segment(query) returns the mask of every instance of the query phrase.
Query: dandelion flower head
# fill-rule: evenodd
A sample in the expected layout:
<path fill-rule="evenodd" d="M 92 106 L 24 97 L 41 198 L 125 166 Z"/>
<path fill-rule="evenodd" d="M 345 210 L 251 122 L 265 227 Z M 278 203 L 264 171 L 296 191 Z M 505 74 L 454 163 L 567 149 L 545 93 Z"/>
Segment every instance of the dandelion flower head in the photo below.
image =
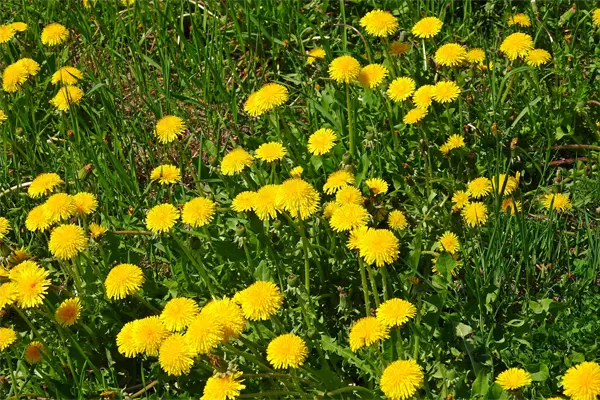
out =
<path fill-rule="evenodd" d="M 160 142 L 164 144 L 172 142 L 177 139 L 180 135 L 184 133 L 187 128 L 182 118 L 172 115 L 167 115 L 158 120 L 155 128 L 154 133 L 157 137 Z"/>
<path fill-rule="evenodd" d="M 181 216 L 183 223 L 187 224 L 194 228 L 205 226 L 212 221 L 216 209 L 216 205 L 212 200 L 202 197 L 198 197 L 191 200 L 184 205 Z"/>
<path fill-rule="evenodd" d="M 349 334 L 349 342 L 351 350 L 354 352 L 358 351 L 361 347 L 369 346 L 377 342 L 377 341 L 385 339 L 389 337 L 389 329 L 374 317 L 364 317 L 357 321 L 352 327 Z"/>
<path fill-rule="evenodd" d="M 390 12 L 376 9 L 369 12 L 362 17 L 360 21 L 360 26 L 364 28 L 367 32 L 370 35 L 378 37 L 386 37 L 394 33 L 400 28 L 397 20 Z"/>
<path fill-rule="evenodd" d="M 239 173 L 243 171 L 245 167 L 250 167 L 252 164 L 254 158 L 247 152 L 243 149 L 239 148 L 236 148 L 223 157 L 221 164 L 221 170 L 224 175 L 233 175 Z"/>
<path fill-rule="evenodd" d="M 423 384 L 424 376 L 422 369 L 415 360 L 397 360 L 388 365 L 383 372 L 380 381 L 380 385 L 381 389 L 388 399 L 393 400 L 404 400 L 414 396 L 418 388 Z"/>
<path fill-rule="evenodd" d="M 41 37 L 42 44 L 52 46 L 63 43 L 69 36 L 69 32 L 67 28 L 60 24 L 56 23 L 52 23 L 46 26 L 45 26 L 42 32 Z"/>
<path fill-rule="evenodd" d="M 257 281 L 245 289 L 237 293 L 234 297 L 234 301 L 240 304 L 245 317 L 250 320 L 267 320 L 277 312 L 283 302 L 283 295 L 278 286 L 271 282 L 265 281 Z"/>
<path fill-rule="evenodd" d="M 526 371 L 520 368 L 511 368 L 504 371 L 498 375 L 496 379 L 496 383 L 500 385 L 504 390 L 515 390 L 531 384 L 532 378 L 530 374 Z"/>
<path fill-rule="evenodd" d="M 104 285 L 105 285 L 106 293 L 109 299 L 122 299 L 129 295 L 133 294 L 140 289 L 144 281 L 144 275 L 141 269 L 136 265 L 124 263 L 113 267 L 107 276 Z"/>
<path fill-rule="evenodd" d="M 361 69 L 358 79 L 361 85 L 365 88 L 373 89 L 380 85 L 389 73 L 389 71 L 383 65 L 379 64 L 369 64 Z"/>
<path fill-rule="evenodd" d="M 305 341 L 295 334 L 284 334 L 277 337 L 270 342 L 267 348 L 267 359 L 272 366 L 277 369 L 296 368 L 301 366 L 305 361 L 308 355 L 308 351 Z"/>
<path fill-rule="evenodd" d="M 329 77 L 339 83 L 344 83 L 348 84 L 358 79 L 361 69 L 359 62 L 351 56 L 347 55 L 338 57 L 331 62 L 329 66 Z"/>
<path fill-rule="evenodd" d="M 182 297 L 174 298 L 168 301 L 159 317 L 167 329 L 171 331 L 181 331 L 188 327 L 192 321 L 200 311 L 198 304 L 193 299 Z"/>
<path fill-rule="evenodd" d="M 175 224 L 179 218 L 179 210 L 171 204 L 165 203 L 156 206 L 149 210 L 146 217 L 146 225 L 148 229 L 154 233 L 168 232 Z"/>
<path fill-rule="evenodd" d="M 65 182 L 60 178 L 58 174 L 52 173 L 42 173 L 35 178 L 32 182 L 28 189 L 28 195 L 32 198 L 38 198 L 42 196 L 46 195 L 52 191 L 58 186 Z"/>
<path fill-rule="evenodd" d="M 377 308 L 376 317 L 380 323 L 389 328 L 403 325 L 415 316 L 417 311 L 414 305 L 408 301 L 396 298 L 392 298 L 384 302 Z"/>
<path fill-rule="evenodd" d="M 48 247 L 52 254 L 59 259 L 64 260 L 71 259 L 84 250 L 87 244 L 87 241 L 84 230 L 80 226 L 72 224 L 65 224 L 57 227 L 51 233 Z"/>

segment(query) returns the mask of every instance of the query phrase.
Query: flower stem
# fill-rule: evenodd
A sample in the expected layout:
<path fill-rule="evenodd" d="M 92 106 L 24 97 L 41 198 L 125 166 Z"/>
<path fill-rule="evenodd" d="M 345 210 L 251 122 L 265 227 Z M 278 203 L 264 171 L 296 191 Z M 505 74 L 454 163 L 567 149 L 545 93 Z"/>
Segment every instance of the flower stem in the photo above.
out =
<path fill-rule="evenodd" d="M 387 273 L 387 269 L 385 266 L 381 268 L 382 281 L 383 289 L 383 293 L 384 301 L 387 301 L 389 298 L 388 286 Z"/>
<path fill-rule="evenodd" d="M 347 111 L 348 122 L 349 144 L 349 151 L 354 158 L 355 154 L 355 144 L 353 128 L 352 118 L 350 90 L 349 84 L 346 84 L 346 89 Z"/>
<path fill-rule="evenodd" d="M 12 391 L 15 397 L 18 398 L 19 396 L 17 390 L 17 386 L 14 372 L 11 359 L 8 352 L 5 352 L 5 359 L 8 365 L 11 377 L 11 381 Z"/>
<path fill-rule="evenodd" d="M 425 43 L 424 39 L 422 39 L 422 49 L 423 57 L 424 71 L 427 71 L 427 65 Z"/>
<path fill-rule="evenodd" d="M 379 307 L 380 303 L 375 277 L 372 269 L 370 265 L 367 265 L 367 270 L 370 278 L 373 294 L 375 298 L 375 302 L 377 307 Z"/>
<path fill-rule="evenodd" d="M 361 258 L 359 256 L 358 260 L 360 271 L 362 284 L 362 288 L 364 297 L 366 312 L 366 313 L 367 318 L 370 314 L 370 306 L 369 295 L 368 286 L 364 264 Z"/>

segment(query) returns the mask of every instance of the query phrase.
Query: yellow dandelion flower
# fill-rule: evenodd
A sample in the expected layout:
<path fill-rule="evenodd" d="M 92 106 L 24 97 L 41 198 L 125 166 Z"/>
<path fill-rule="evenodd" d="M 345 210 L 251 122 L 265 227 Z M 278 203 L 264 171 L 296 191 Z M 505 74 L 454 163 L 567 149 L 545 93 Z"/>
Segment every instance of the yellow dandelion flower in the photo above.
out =
<path fill-rule="evenodd" d="M 77 225 L 71 224 L 64 224 L 66 225 L 61 225 L 54 229 L 51 234 L 48 247 L 53 256 L 62 260 L 71 259 L 79 253 L 86 247 L 87 241 L 84 230 Z"/>
<path fill-rule="evenodd" d="M 286 150 L 284 146 L 280 143 L 276 142 L 271 142 L 263 144 L 256 149 L 255 154 L 256 158 L 269 162 L 271 162 L 282 159 L 286 155 Z"/>
<path fill-rule="evenodd" d="M 331 62 L 329 66 L 329 77 L 339 83 L 344 83 L 348 84 L 358 79 L 360 72 L 361 68 L 359 63 L 356 59 L 348 55 L 338 57 Z"/>
<path fill-rule="evenodd" d="M 257 216 L 263 221 L 275 218 L 279 209 L 277 199 L 279 189 L 279 185 L 265 185 L 257 191 L 253 198 L 254 200 L 253 209 Z"/>
<path fill-rule="evenodd" d="M 82 307 L 81 306 L 79 298 L 71 298 L 62 302 L 55 312 L 55 319 L 59 325 L 64 326 L 71 326 L 79 319 Z"/>
<path fill-rule="evenodd" d="M 350 231 L 347 244 L 347 248 L 351 250 L 357 250 L 359 245 L 360 241 L 365 233 L 370 229 L 366 226 L 362 226 Z"/>
<path fill-rule="evenodd" d="M 32 198 L 38 198 L 47 194 L 51 192 L 58 186 L 64 182 L 57 174 L 53 173 L 42 173 L 35 178 L 32 182 L 28 189 L 28 195 Z"/>
<path fill-rule="evenodd" d="M 377 64 L 369 64 L 361 69 L 358 79 L 361 85 L 365 88 L 373 89 L 380 85 L 389 72 L 383 65 Z"/>
<path fill-rule="evenodd" d="M 38 341 L 31 341 L 26 347 L 23 355 L 26 361 L 31 365 L 37 364 L 43 360 L 45 348 L 44 348 L 43 344 Z"/>
<path fill-rule="evenodd" d="M 197 354 L 207 354 L 209 353 L 224 340 L 223 326 L 218 318 L 218 316 L 212 313 L 205 313 L 201 312 L 191 321 L 186 333 L 185 336 L 189 342 L 193 351 Z"/>
<path fill-rule="evenodd" d="M 110 299 L 122 299 L 129 295 L 133 294 L 140 289 L 144 281 L 144 275 L 141 269 L 136 265 L 124 263 L 126 264 L 120 264 L 113 267 L 107 276 L 104 284 L 107 296 Z"/>
<path fill-rule="evenodd" d="M 456 209 L 461 209 L 469 203 L 469 194 L 465 191 L 459 190 L 461 191 L 457 191 L 453 194 L 452 201 Z"/>
<path fill-rule="evenodd" d="M 158 181 L 161 185 L 172 184 L 178 182 L 181 178 L 181 174 L 179 168 L 173 165 L 169 164 L 165 164 L 155 168 L 151 172 L 150 179 L 153 181 Z"/>
<path fill-rule="evenodd" d="M 485 53 L 483 49 L 479 48 L 476 48 L 469 50 L 466 55 L 466 60 L 471 63 L 474 64 L 481 64 L 484 62 L 485 58 Z"/>
<path fill-rule="evenodd" d="M 526 61 L 527 65 L 532 66 L 536 66 L 536 67 L 541 65 L 546 64 L 553 58 L 550 53 L 543 49 L 533 49 L 528 53 L 526 57 Z"/>
<path fill-rule="evenodd" d="M 290 170 L 290 176 L 298 178 L 301 177 L 304 170 L 303 167 L 299 166 L 296 166 Z"/>
<path fill-rule="evenodd" d="M 19 279 L 19 277 L 27 271 L 35 271 L 41 268 L 37 262 L 30 260 L 25 260 L 14 267 L 10 270 L 8 276 L 10 280 L 14 282 Z"/>
<path fill-rule="evenodd" d="M 167 115 L 158 120 L 155 128 L 154 133 L 157 137 L 159 141 L 164 144 L 169 143 L 177 139 L 180 135 L 184 133 L 187 128 L 183 120 L 179 117 L 171 115 Z"/>
<path fill-rule="evenodd" d="M 3 44 L 8 42 L 13 38 L 16 33 L 15 29 L 9 25 L 0 25 L 0 44 Z"/>
<path fill-rule="evenodd" d="M 360 205 L 352 203 L 348 203 L 339 206 L 333 213 L 330 220 L 330 224 L 333 230 L 337 232 L 346 231 L 350 231 L 366 225 L 369 220 L 369 215 L 366 209 Z"/>
<path fill-rule="evenodd" d="M 183 223 L 188 224 L 194 228 L 206 225 L 212 221 L 216 208 L 216 204 L 212 201 L 206 198 L 199 197 L 191 200 L 184 205 L 181 216 Z"/>
<path fill-rule="evenodd" d="M 188 327 L 192 321 L 200 311 L 198 304 L 192 299 L 183 297 L 175 298 L 168 301 L 160 315 L 160 319 L 168 330 L 173 331 L 181 331 Z"/>
<path fill-rule="evenodd" d="M 240 193 L 232 200 L 232 204 L 231 208 L 237 212 L 244 212 L 252 210 L 255 202 L 256 192 L 250 191 L 245 191 Z"/>
<path fill-rule="evenodd" d="M 151 316 L 139 320 L 135 323 L 132 335 L 134 340 L 139 348 L 140 353 L 145 353 L 149 356 L 154 356 L 158 355 L 160 347 L 163 342 L 170 334 L 170 333 L 160 320 L 158 316 Z"/>
<path fill-rule="evenodd" d="M 446 251 L 451 254 L 456 254 L 460 247 L 460 243 L 456 234 L 450 231 L 446 231 L 439 239 L 440 246 Z"/>
<path fill-rule="evenodd" d="M 427 109 L 423 108 L 415 108 L 408 111 L 403 118 L 403 122 L 406 124 L 415 124 L 422 120 L 427 114 L 428 113 Z"/>
<path fill-rule="evenodd" d="M 65 66 L 56 71 L 52 76 L 51 83 L 56 85 L 56 84 L 60 83 L 68 85 L 75 85 L 78 81 L 78 80 L 83 78 L 83 73 L 78 69 L 74 67 L 69 66 Z"/>
<path fill-rule="evenodd" d="M 518 25 L 522 27 L 529 27 L 531 26 L 531 22 L 529 17 L 525 14 L 521 13 L 518 13 L 514 15 L 509 17 L 508 22 L 508 26 Z"/>
<path fill-rule="evenodd" d="M 246 320 L 242 310 L 232 299 L 225 297 L 222 299 L 212 300 L 202 309 L 202 313 L 206 313 L 213 314 L 220 324 L 222 329 L 223 335 L 225 341 L 231 338 L 237 338 L 243 332 L 246 327 Z"/>
<path fill-rule="evenodd" d="M 225 156 L 223 158 L 221 162 L 221 170 L 224 175 L 233 175 L 241 172 L 246 167 L 250 167 L 254 158 L 248 153 L 244 149 L 238 148 L 233 150 Z"/>
<path fill-rule="evenodd" d="M 321 128 L 313 133 L 308 140 L 308 149 L 311 154 L 316 155 L 321 155 L 325 154 L 331 150 L 334 146 L 337 139 L 336 135 L 332 129 L 326 128 Z"/>
<path fill-rule="evenodd" d="M 324 59 L 326 55 L 326 53 L 324 49 L 320 48 L 313 48 L 315 49 L 311 49 L 308 53 L 307 60 L 307 64 L 312 64 L 318 59 Z"/>
<path fill-rule="evenodd" d="M 12 328 L 0 327 L 0 351 L 3 351 L 16 341 L 17 338 L 16 333 Z"/>
<path fill-rule="evenodd" d="M 445 103 L 450 102 L 454 100 L 458 97 L 460 93 L 460 89 L 456 83 L 452 81 L 439 81 L 434 87 L 434 92 L 433 99 L 440 103 Z"/>
<path fill-rule="evenodd" d="M 464 147 L 465 143 L 464 138 L 462 135 L 454 134 L 449 137 L 446 142 L 446 146 L 447 146 L 449 150 L 451 150 Z"/>
<path fill-rule="evenodd" d="M 493 178 L 491 182 L 492 187 L 495 192 L 499 194 L 503 194 L 508 195 L 514 192 L 518 185 L 519 181 L 515 177 L 509 176 L 505 174 L 499 174 L 498 176 Z"/>
<path fill-rule="evenodd" d="M 8 26 L 18 32 L 22 32 L 27 30 L 28 29 L 28 25 L 26 23 L 22 22 L 15 22 L 8 24 Z"/>
<path fill-rule="evenodd" d="M 362 237 L 358 244 L 360 255 L 369 265 L 375 263 L 377 267 L 382 267 L 387 264 L 393 263 L 399 257 L 399 241 L 395 235 L 390 231 L 386 229 L 369 229 Z"/>
<path fill-rule="evenodd" d="M 52 46 L 63 43 L 69 36 L 69 32 L 67 28 L 60 24 L 56 23 L 53 23 L 46 26 L 43 30 L 41 36 L 41 40 L 44 45 Z"/>
<path fill-rule="evenodd" d="M 592 15 L 592 21 L 595 26 L 600 26 L 600 8 L 597 8 L 593 10 Z"/>
<path fill-rule="evenodd" d="M 461 45 L 454 43 L 449 43 L 444 45 L 443 45 L 435 52 L 434 59 L 437 64 L 444 66 L 453 67 L 461 65 L 466 59 L 467 55 L 465 48 Z"/>
<path fill-rule="evenodd" d="M 18 287 L 12 282 L 6 282 L 0 285 L 0 310 L 15 303 L 17 299 L 18 295 Z"/>
<path fill-rule="evenodd" d="M 40 65 L 34 60 L 30 58 L 22 58 L 15 63 L 17 63 L 24 67 L 27 72 L 28 77 L 29 76 L 33 76 L 37 75 L 40 70 Z"/>
<path fill-rule="evenodd" d="M 600 394 L 600 366 L 595 362 L 583 362 L 568 369 L 562 379 L 561 383 L 564 390 L 564 394 L 573 400 L 595 400 Z"/>
<path fill-rule="evenodd" d="M 141 352 L 141 346 L 135 341 L 134 336 L 134 331 L 136 326 L 140 320 L 137 320 L 126 323 L 117 335 L 116 340 L 118 351 L 124 356 L 128 358 L 134 357 Z"/>
<path fill-rule="evenodd" d="M 364 182 L 374 195 L 385 194 L 388 190 L 388 185 L 386 181 L 380 178 L 373 178 L 365 180 L 367 181 Z"/>
<path fill-rule="evenodd" d="M 391 400 L 404 400 L 413 397 L 419 387 L 423 384 L 424 378 L 424 374 L 422 369 L 415 360 L 397 360 L 388 365 L 383 372 L 380 381 L 380 385 L 381 389 L 387 398 Z"/>
<path fill-rule="evenodd" d="M 502 203 L 501 208 L 504 212 L 510 215 L 514 215 L 518 212 L 520 212 L 522 208 L 520 200 L 515 202 L 512 198 L 505 198 Z"/>
<path fill-rule="evenodd" d="M 245 317 L 250 320 L 267 320 L 278 311 L 283 302 L 283 295 L 278 286 L 271 282 L 265 281 L 257 281 L 245 289 L 239 292 L 234 296 L 233 300 L 238 303 L 241 307 Z"/>
<path fill-rule="evenodd" d="M 405 229 L 408 225 L 407 220 L 405 215 L 402 211 L 398 210 L 392 210 L 388 215 L 388 226 L 392 229 L 397 230 L 401 230 Z"/>
<path fill-rule="evenodd" d="M 505 38 L 500 47 L 500 51 L 508 57 L 511 61 L 516 59 L 518 57 L 525 57 L 529 51 L 533 49 L 533 40 L 531 36 L 527 34 L 518 32 L 512 34 Z"/>
<path fill-rule="evenodd" d="M 185 337 L 180 334 L 172 334 L 163 341 L 159 349 L 159 364 L 162 370 L 166 372 L 168 375 L 179 376 L 189 373 L 194 363 L 194 359 L 195 353 Z"/>
<path fill-rule="evenodd" d="M 48 278 L 49 272 L 45 269 L 38 266 L 32 266 L 23 269 L 17 274 L 11 275 L 11 279 L 17 290 L 17 302 L 20 308 L 31 308 L 42 304 L 47 292 L 48 287 L 50 286 L 51 282 Z"/>
<path fill-rule="evenodd" d="M 336 194 L 336 198 L 335 200 L 338 205 L 342 205 L 350 203 L 362 205 L 364 200 L 362 194 L 360 190 L 353 186 L 345 186 L 339 190 Z"/>
<path fill-rule="evenodd" d="M 3 217 L 0 217 L 0 240 L 4 238 L 10 229 L 10 225 L 9 220 Z"/>
<path fill-rule="evenodd" d="M 358 351 L 361 347 L 369 346 L 380 340 L 387 339 L 389 336 L 389 329 L 374 317 L 364 317 L 357 321 L 352 327 L 349 334 L 349 342 L 351 350 L 354 352 Z"/>
<path fill-rule="evenodd" d="M 240 393 L 246 386 L 242 384 L 243 380 L 238 378 L 242 377 L 242 372 L 236 372 L 232 374 L 217 374 L 209 378 L 206 383 L 203 391 L 203 395 L 200 400 L 235 400 L 240 394 Z"/>
<path fill-rule="evenodd" d="M 365 28 L 368 34 L 377 37 L 386 37 L 394 33 L 400 28 L 397 20 L 390 12 L 377 9 L 369 12 L 361 18 L 359 23 L 361 27 Z"/>
<path fill-rule="evenodd" d="M 8 118 L 8 117 L 4 111 L 2 110 L 0 110 L 0 125 L 2 125 Z"/>
<path fill-rule="evenodd" d="M 475 227 L 486 223 L 488 218 L 487 213 L 487 207 L 481 202 L 473 202 L 465 205 L 461 213 L 462 217 L 466 224 L 470 227 Z"/>
<path fill-rule="evenodd" d="M 413 26 L 411 30 L 412 34 L 419 38 L 423 39 L 427 38 L 431 38 L 437 35 L 440 31 L 444 23 L 439 19 L 435 17 L 425 17 L 420 20 Z"/>
<path fill-rule="evenodd" d="M 431 85 L 423 85 L 416 90 L 413 94 L 413 102 L 417 108 L 427 109 L 431 105 L 435 92 L 435 86 Z"/>
<path fill-rule="evenodd" d="M 48 220 L 52 223 L 69 218 L 75 214 L 76 209 L 73 197 L 65 193 L 58 193 L 49 197 L 45 203 L 45 208 L 47 215 Z"/>
<path fill-rule="evenodd" d="M 394 80 L 389 86 L 387 92 L 388 97 L 395 102 L 403 101 L 407 99 L 412 95 L 415 90 L 416 86 L 415 82 L 412 78 L 408 77 L 399 77 Z"/>
<path fill-rule="evenodd" d="M 413 304 L 404 300 L 396 298 L 393 298 L 386 301 L 379 306 L 376 311 L 376 317 L 379 322 L 388 328 L 399 327 L 406 323 L 410 319 L 414 318 L 417 310 Z"/>
<path fill-rule="evenodd" d="M 90 235 L 91 238 L 98 238 L 108 231 L 108 229 L 101 225 L 94 223 L 93 223 L 89 225 Z"/>
<path fill-rule="evenodd" d="M 285 86 L 275 83 L 267 83 L 260 89 L 249 96 L 244 106 L 244 111 L 252 116 L 257 117 L 278 107 L 285 103 L 289 99 L 288 90 Z"/>
<path fill-rule="evenodd" d="M 498 375 L 495 381 L 499 385 L 505 390 L 515 390 L 531 384 L 532 378 L 530 374 L 526 371 L 520 368 L 511 368 L 504 371 Z"/>
<path fill-rule="evenodd" d="M 355 179 L 354 175 L 350 172 L 345 170 L 339 170 L 329 175 L 326 182 L 323 187 L 323 191 L 327 194 L 333 194 L 337 192 L 341 188 L 354 183 Z"/>
<path fill-rule="evenodd" d="M 179 218 L 179 210 L 171 204 L 165 203 L 156 206 L 149 210 L 146 217 L 146 227 L 151 231 L 155 233 L 162 233 L 171 230 Z"/>
<path fill-rule="evenodd" d="M 50 100 L 51 104 L 60 111 L 68 111 L 72 104 L 79 104 L 85 93 L 80 88 L 71 85 L 67 85 L 62 87 L 54 98 Z"/>
<path fill-rule="evenodd" d="M 485 197 L 491 192 L 493 187 L 491 182 L 488 178 L 484 177 L 479 177 L 469 182 L 467 186 L 467 192 L 470 198 L 474 198 L 477 199 Z"/>
<path fill-rule="evenodd" d="M 96 198 L 94 194 L 89 193 L 85 192 L 81 192 L 73 195 L 73 200 L 77 213 L 82 215 L 89 214 L 93 212 L 97 209 L 98 203 Z"/>
<path fill-rule="evenodd" d="M 303 365 L 308 355 L 308 350 L 305 341 L 295 334 L 283 334 L 270 341 L 269 345 L 267 347 L 267 359 L 272 366 L 276 369 L 297 368 Z"/>
<path fill-rule="evenodd" d="M 338 203 L 337 203 L 333 201 L 332 202 L 328 202 L 324 204 L 323 209 L 323 216 L 328 219 L 332 216 L 335 211 L 340 207 Z"/>
<path fill-rule="evenodd" d="M 15 63 L 8 65 L 5 69 L 2 75 L 2 80 L 3 90 L 9 93 L 13 93 L 20 89 L 21 85 L 26 82 L 28 76 L 27 69 L 21 63 L 15 62 Z"/>
<path fill-rule="evenodd" d="M 389 50 L 392 55 L 396 56 L 400 56 L 405 53 L 409 51 L 411 47 L 409 43 L 405 42 L 397 41 L 395 41 L 391 43 Z"/>
<path fill-rule="evenodd" d="M 550 210 L 552 208 L 555 212 L 560 213 L 566 212 L 572 208 L 572 204 L 568 197 L 560 192 L 555 194 L 546 194 L 542 201 L 542 206 L 546 209 Z"/>
<path fill-rule="evenodd" d="M 317 210 L 319 206 L 320 197 L 319 193 L 315 190 L 311 184 L 300 178 L 290 178 L 283 182 L 278 188 L 276 195 L 276 204 L 278 208 L 288 212 L 291 217 L 297 217 L 303 220 L 313 215 Z"/>

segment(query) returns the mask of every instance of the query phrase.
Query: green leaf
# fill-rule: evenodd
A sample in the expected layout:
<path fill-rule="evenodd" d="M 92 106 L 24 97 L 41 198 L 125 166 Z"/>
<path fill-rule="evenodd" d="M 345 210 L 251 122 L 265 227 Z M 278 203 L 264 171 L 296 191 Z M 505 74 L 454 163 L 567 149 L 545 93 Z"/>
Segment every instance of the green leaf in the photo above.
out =
<path fill-rule="evenodd" d="M 241 261 L 245 260 L 245 255 L 244 251 L 231 241 L 214 241 L 211 243 L 216 253 L 225 259 L 231 261 Z"/>
<path fill-rule="evenodd" d="M 485 396 L 489 390 L 489 377 L 487 372 L 483 370 L 480 370 L 472 386 L 471 398 L 476 398 Z"/>
<path fill-rule="evenodd" d="M 463 338 L 463 339 L 467 336 L 473 332 L 473 329 L 469 326 L 465 324 L 461 323 L 459 323 L 456 327 L 456 335 Z"/>
<path fill-rule="evenodd" d="M 439 274 L 445 278 L 448 283 L 453 279 L 451 274 L 454 269 L 457 265 L 457 263 L 452 257 L 449 253 L 443 252 L 439 257 L 436 263 L 436 268 Z"/>
<path fill-rule="evenodd" d="M 253 275 L 256 280 L 266 281 L 270 281 L 271 279 L 271 275 L 268 264 L 265 260 L 262 260 L 258 265 Z"/>

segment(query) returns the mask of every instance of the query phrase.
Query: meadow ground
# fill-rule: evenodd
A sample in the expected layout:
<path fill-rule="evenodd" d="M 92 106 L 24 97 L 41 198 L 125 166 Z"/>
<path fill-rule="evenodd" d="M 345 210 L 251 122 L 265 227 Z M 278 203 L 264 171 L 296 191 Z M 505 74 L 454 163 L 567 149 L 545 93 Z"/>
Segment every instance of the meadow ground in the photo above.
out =
<path fill-rule="evenodd" d="M 553 399 L 596 400 L 600 394 L 600 317 L 600 142 L 599 43 L 600 11 L 594 1 L 248 1 L 204 0 L 142 1 L 4 0 L 0 2 L 0 338 L 0 398 L 113 399 L 135 398 L 224 400 L 241 398 L 320 399 Z"/>

